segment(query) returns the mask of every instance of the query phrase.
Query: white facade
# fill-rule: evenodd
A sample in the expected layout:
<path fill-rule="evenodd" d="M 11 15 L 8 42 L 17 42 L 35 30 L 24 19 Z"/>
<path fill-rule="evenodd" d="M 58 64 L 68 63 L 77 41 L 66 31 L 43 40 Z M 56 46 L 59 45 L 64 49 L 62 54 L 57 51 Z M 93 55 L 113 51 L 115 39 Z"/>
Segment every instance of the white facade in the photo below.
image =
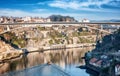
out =
<path fill-rule="evenodd" d="M 48 18 L 47 17 L 46 22 L 51 22 L 50 18 Z"/>
<path fill-rule="evenodd" d="M 27 21 L 31 21 L 31 17 L 26 17 L 22 18 L 22 20 Z"/>
<path fill-rule="evenodd" d="M 4 21 L 3 20 L 2 16 L 0 19 L 0 22 Z"/>
<path fill-rule="evenodd" d="M 91 22 L 87 19 L 83 19 L 82 22 Z"/>

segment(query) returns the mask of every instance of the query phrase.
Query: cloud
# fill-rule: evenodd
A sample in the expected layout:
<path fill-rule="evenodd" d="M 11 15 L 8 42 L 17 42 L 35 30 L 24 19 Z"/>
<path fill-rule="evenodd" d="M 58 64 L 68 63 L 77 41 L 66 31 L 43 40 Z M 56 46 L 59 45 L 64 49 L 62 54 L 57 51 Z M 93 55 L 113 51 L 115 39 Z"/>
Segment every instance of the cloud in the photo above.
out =
<path fill-rule="evenodd" d="M 49 4 L 49 6 L 54 7 L 56 7 L 66 9 L 68 8 L 77 9 L 79 8 L 79 3 L 78 5 L 77 1 L 71 2 L 67 2 L 60 0 L 62 1 L 55 1 Z"/>
<path fill-rule="evenodd" d="M 5 9 L 1 8 L 0 9 L 0 16 L 6 16 L 21 17 L 27 16 L 36 17 L 34 16 L 43 17 L 47 17 L 54 14 L 59 15 L 67 16 L 71 16 L 78 20 L 79 20 L 83 18 L 94 19 L 120 19 L 118 11 L 116 14 L 116 12 L 114 13 L 110 12 L 112 13 L 92 13 L 86 12 L 88 13 L 84 13 L 72 12 L 74 13 L 70 12 L 65 12 L 64 14 L 61 10 L 61 12 L 50 12 L 49 10 L 45 9 L 34 9 L 30 12 L 31 11 L 26 11 L 15 9 L 9 9 L 3 8 Z M 85 8 L 87 9 L 85 10 L 91 10 L 89 9 Z M 46 11 L 48 12 L 43 12 Z"/>
<path fill-rule="evenodd" d="M 11 16 L 18 17 L 31 16 L 42 16 L 47 17 L 49 15 L 42 13 L 43 14 L 32 12 L 28 12 L 20 10 L 12 9 L 0 9 L 0 16 Z M 36 11 L 42 11 L 42 9 L 36 9 Z"/>
<path fill-rule="evenodd" d="M 13 17 L 24 17 L 24 16 L 32 16 L 33 18 L 34 16 L 39 16 L 39 17 L 47 17 L 53 14 L 57 14 L 57 15 L 63 15 L 63 16 L 66 16 L 68 15 L 74 17 L 74 16 L 77 16 L 81 14 L 75 14 L 75 13 L 61 13 L 59 12 L 59 13 L 56 13 L 56 12 L 42 12 L 42 13 L 41 12 L 27 12 L 22 10 L 17 10 L 17 9 L 2 9 L 0 8 L 0 16 L 13 16 Z M 44 9 L 35 9 L 34 11 L 41 11 L 44 10 Z M 46 10 L 46 9 L 45 9 Z M 83 14 L 82 15 L 83 15 Z"/>
<path fill-rule="evenodd" d="M 46 3 L 44 2 L 39 2 L 36 4 L 43 5 Z"/>
<path fill-rule="evenodd" d="M 120 0 L 111 0 L 108 5 L 116 7 L 119 7 L 120 9 Z"/>
<path fill-rule="evenodd" d="M 109 0 L 107 0 L 102 1 L 96 0 L 92 1 L 94 0 L 90 0 L 82 2 L 77 0 L 70 1 L 58 0 L 60 1 L 56 0 L 57 1 L 53 1 L 53 3 L 48 4 L 53 7 L 66 8 L 64 9 L 69 8 L 74 9 L 78 9 L 82 7 L 89 7 L 91 5 L 95 5 L 99 7 L 103 4 L 105 4 L 109 2 Z"/>
<path fill-rule="evenodd" d="M 37 8 L 39 9 L 35 9 L 32 11 L 37 12 L 47 12 L 49 10 L 45 9 Z"/>
<path fill-rule="evenodd" d="M 70 13 L 62 13 L 58 12 L 60 13 L 52 12 L 53 13 L 49 12 L 38 13 L 36 12 L 27 12 L 22 10 L 10 9 L 1 9 L 0 7 L 0 16 L 7 16 L 20 17 L 30 16 L 33 17 L 37 16 L 40 17 L 47 17 L 54 14 L 59 15 L 67 16 L 71 16 L 77 18 L 77 17 L 82 18 L 80 17 L 84 18 L 81 16 L 86 16 L 89 14 L 84 14 Z M 41 11 L 41 9 L 36 9 L 36 11 Z M 35 10 L 34 9 L 34 11 L 35 11 Z"/>
<path fill-rule="evenodd" d="M 63 0 L 56 0 L 48 4 L 50 7 L 53 7 L 65 9 L 81 10 L 96 11 L 94 10 L 98 11 L 102 11 L 106 9 L 107 8 L 103 8 L 102 5 L 118 6 L 119 8 L 118 3 L 117 3 L 119 1 L 115 0 L 118 1 L 116 2 L 114 1 L 113 3 L 113 0 L 65 0 L 67 1 Z M 108 12 L 108 9 L 107 10 Z"/>

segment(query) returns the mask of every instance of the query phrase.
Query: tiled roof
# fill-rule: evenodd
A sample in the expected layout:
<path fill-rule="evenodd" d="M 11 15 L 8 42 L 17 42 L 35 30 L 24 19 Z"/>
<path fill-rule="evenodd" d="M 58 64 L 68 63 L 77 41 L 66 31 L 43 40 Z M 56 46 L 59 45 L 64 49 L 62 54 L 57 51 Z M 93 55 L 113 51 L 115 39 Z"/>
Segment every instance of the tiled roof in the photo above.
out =
<path fill-rule="evenodd" d="M 93 58 L 89 61 L 92 63 L 96 62 L 98 59 L 94 58 Z"/>

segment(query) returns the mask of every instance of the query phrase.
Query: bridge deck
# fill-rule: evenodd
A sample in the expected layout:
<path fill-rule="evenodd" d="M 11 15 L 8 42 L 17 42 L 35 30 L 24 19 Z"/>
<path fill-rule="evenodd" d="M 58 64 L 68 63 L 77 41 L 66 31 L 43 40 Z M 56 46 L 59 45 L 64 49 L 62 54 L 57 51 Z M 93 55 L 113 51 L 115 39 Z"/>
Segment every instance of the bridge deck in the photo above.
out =
<path fill-rule="evenodd" d="M 21 71 L 10 72 L 10 73 L 3 74 L 2 76 L 71 76 L 63 70 L 57 66 L 52 64 L 53 65 L 43 64 L 43 65 L 36 66 L 31 68 L 25 69 Z M 0 76 L 1 76 L 1 75 Z"/>
<path fill-rule="evenodd" d="M 41 24 L 43 25 L 46 24 L 44 25 L 49 24 L 109 24 L 120 25 L 120 22 L 43 22 L 41 23 L 0 23 L 0 25 L 26 25 L 37 24 Z"/>

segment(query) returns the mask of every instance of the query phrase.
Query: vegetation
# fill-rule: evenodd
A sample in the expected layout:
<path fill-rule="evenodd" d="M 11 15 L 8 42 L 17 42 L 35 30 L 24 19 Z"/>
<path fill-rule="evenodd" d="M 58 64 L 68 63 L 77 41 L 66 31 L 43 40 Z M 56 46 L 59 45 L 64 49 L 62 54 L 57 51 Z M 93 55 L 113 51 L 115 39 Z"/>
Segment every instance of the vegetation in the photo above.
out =
<path fill-rule="evenodd" d="M 112 34 L 104 36 L 101 42 L 99 41 L 97 42 L 96 47 L 93 51 L 101 51 L 102 50 L 104 52 L 114 52 L 120 50 L 120 45 L 119 47 L 120 43 L 120 29 L 118 30 Z"/>
<path fill-rule="evenodd" d="M 11 42 L 14 44 L 22 48 L 25 47 L 26 43 L 26 40 L 21 38 L 17 39 L 15 39 Z"/>
<path fill-rule="evenodd" d="M 53 44 L 53 40 L 50 40 L 49 43 L 50 45 Z"/>
<path fill-rule="evenodd" d="M 72 33 L 73 38 L 74 37 L 83 36 L 92 35 L 92 33 L 84 31 L 82 32 L 76 32 L 76 31 Z"/>
<path fill-rule="evenodd" d="M 11 44 L 12 44 L 18 47 L 22 48 L 26 46 L 28 41 L 27 39 L 30 38 L 32 38 L 33 42 L 34 41 L 36 42 L 34 43 L 41 42 L 41 44 L 47 45 L 58 44 L 67 44 L 82 43 L 91 43 L 95 42 L 91 39 L 93 37 L 85 38 L 80 36 L 84 36 L 91 35 L 93 34 L 87 31 L 79 31 L 81 30 L 76 31 L 72 30 L 75 32 L 70 31 L 69 33 L 69 29 L 64 29 L 62 30 L 66 32 L 60 32 L 57 30 L 55 30 L 51 27 L 52 28 L 40 27 L 40 26 L 36 28 L 38 29 L 34 29 L 39 31 L 39 34 L 38 32 L 36 37 L 35 34 L 34 33 L 34 30 L 32 30 L 29 32 L 33 31 L 31 32 L 33 33 L 28 33 L 30 32 L 27 33 L 25 30 L 24 32 L 26 32 L 26 33 L 22 33 L 22 35 L 20 32 L 19 36 L 16 36 L 16 34 L 11 32 L 8 32 L 0 36 L 3 38 L 8 42 Z M 44 39 L 44 35 L 41 33 L 44 33 L 40 31 L 48 31 L 46 36 L 48 37 L 45 37 L 47 39 Z M 35 37 L 30 37 L 28 37 L 32 35 L 30 34 L 34 34 L 34 35 Z M 75 36 L 75 39 L 78 39 L 76 40 L 74 40 L 74 39 Z M 50 38 L 51 40 L 48 39 Z M 46 41 L 41 41 L 44 40 Z M 68 28 L 67 26 L 66 28 Z M 49 44 L 46 44 L 47 43 Z"/>
<path fill-rule="evenodd" d="M 37 28 L 41 31 L 45 31 L 47 29 L 44 27 L 39 27 Z"/>
<path fill-rule="evenodd" d="M 60 38 L 63 37 L 62 34 L 57 31 L 53 30 L 55 31 L 53 31 L 48 34 L 49 36 L 50 37 L 54 39 L 56 38 Z"/>
<path fill-rule="evenodd" d="M 91 40 L 84 38 L 79 37 L 80 42 L 78 43 L 95 43 L 93 42 L 95 41 Z"/>
<path fill-rule="evenodd" d="M 79 32 L 78 34 L 81 36 L 92 35 L 92 33 L 88 32 Z"/>
<path fill-rule="evenodd" d="M 0 36 L 4 39 L 2 40 L 4 40 L 10 44 L 14 45 L 21 48 L 25 47 L 25 46 L 27 42 L 25 38 L 23 37 L 25 36 L 21 36 L 19 39 L 15 34 L 16 33 L 9 32 L 7 33 L 6 33 Z"/>

